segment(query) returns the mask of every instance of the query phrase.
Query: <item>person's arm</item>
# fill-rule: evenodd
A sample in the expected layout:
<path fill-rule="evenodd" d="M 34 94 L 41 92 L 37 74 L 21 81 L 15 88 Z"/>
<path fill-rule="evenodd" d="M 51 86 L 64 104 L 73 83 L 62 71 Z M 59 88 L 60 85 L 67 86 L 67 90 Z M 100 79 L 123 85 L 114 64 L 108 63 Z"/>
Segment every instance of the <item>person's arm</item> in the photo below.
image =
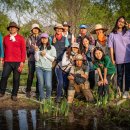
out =
<path fill-rule="evenodd" d="M 101 85 L 103 85 L 103 78 L 100 68 L 97 68 L 97 70 L 100 80 L 98 83 L 99 87 Z"/>
<path fill-rule="evenodd" d="M 70 64 L 70 61 L 67 56 L 66 52 L 65 50 L 62 60 L 62 67 L 66 66 Z"/>
<path fill-rule="evenodd" d="M 75 38 L 73 34 L 72 35 L 71 43 L 72 45 L 75 41 Z"/>
<path fill-rule="evenodd" d="M 26 58 L 26 46 L 24 38 L 22 36 L 21 40 L 22 44 L 21 42 L 21 62 L 25 62 Z"/>
<path fill-rule="evenodd" d="M 40 57 L 40 53 L 42 52 L 39 51 L 35 51 L 35 55 L 34 56 L 36 61 L 39 61 Z"/>
<path fill-rule="evenodd" d="M 114 54 L 114 50 L 111 46 L 110 49 L 110 55 L 112 63 L 115 65 Z"/>
<path fill-rule="evenodd" d="M 103 79 L 104 85 L 108 84 L 107 75 L 107 68 L 104 68 L 104 81 Z"/>

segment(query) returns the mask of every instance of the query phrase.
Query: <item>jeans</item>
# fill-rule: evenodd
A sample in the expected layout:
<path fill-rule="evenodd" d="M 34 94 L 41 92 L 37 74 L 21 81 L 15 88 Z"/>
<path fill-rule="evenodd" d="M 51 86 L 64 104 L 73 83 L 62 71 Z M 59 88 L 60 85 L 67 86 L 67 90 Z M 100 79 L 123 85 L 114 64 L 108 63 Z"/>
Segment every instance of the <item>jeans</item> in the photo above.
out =
<path fill-rule="evenodd" d="M 9 76 L 11 73 L 12 71 L 13 73 L 13 83 L 12 96 L 17 96 L 18 90 L 19 89 L 20 75 L 22 73 L 18 72 L 18 68 L 20 64 L 20 62 L 5 62 L 3 67 L 2 78 L 1 76 L 0 87 L 0 93 L 4 94 L 6 90 L 7 85 L 7 81 L 9 77 Z"/>
<path fill-rule="evenodd" d="M 44 69 L 40 67 L 36 67 L 36 73 L 38 80 L 39 95 L 40 99 L 41 100 L 45 98 L 50 98 L 51 97 L 52 87 L 52 71 L 44 70 Z M 44 90 L 46 86 L 46 95 L 45 97 Z"/>
<path fill-rule="evenodd" d="M 68 73 L 64 73 L 61 69 L 62 68 L 59 68 L 58 64 L 55 68 L 55 72 L 57 80 L 57 98 L 60 98 L 62 94 L 62 89 L 63 87 L 66 93 L 67 91 L 69 82 L 67 76 L 68 78 Z"/>
<path fill-rule="evenodd" d="M 28 74 L 27 85 L 26 92 L 30 92 L 31 90 L 31 88 L 33 81 L 35 69 L 35 61 L 28 61 Z M 36 93 L 40 93 L 38 91 L 38 81 L 36 81 Z M 37 78 L 37 77 L 36 76 L 36 78 Z"/>
<path fill-rule="evenodd" d="M 125 72 L 125 91 L 129 91 L 130 85 L 130 63 L 125 63 L 123 64 L 117 64 L 117 84 L 120 88 L 121 92 L 123 92 L 123 78 Z"/>

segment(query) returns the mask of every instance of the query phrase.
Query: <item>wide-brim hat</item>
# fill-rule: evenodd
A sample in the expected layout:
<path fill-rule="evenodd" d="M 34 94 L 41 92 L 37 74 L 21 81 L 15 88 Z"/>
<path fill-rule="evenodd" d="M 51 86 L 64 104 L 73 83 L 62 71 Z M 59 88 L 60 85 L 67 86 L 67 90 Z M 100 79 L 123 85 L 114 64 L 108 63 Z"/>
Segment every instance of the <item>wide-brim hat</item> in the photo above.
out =
<path fill-rule="evenodd" d="M 35 28 L 39 29 L 40 32 L 42 32 L 39 26 L 39 24 L 34 23 L 32 26 L 31 31 Z"/>
<path fill-rule="evenodd" d="M 81 54 L 77 54 L 79 55 L 76 55 L 75 60 L 83 60 L 83 56 Z"/>
<path fill-rule="evenodd" d="M 96 24 L 93 31 L 91 31 L 92 34 L 96 34 L 96 30 L 100 30 L 100 29 L 104 31 L 105 33 L 108 29 L 104 27 L 102 27 L 104 26 L 100 24 Z"/>
<path fill-rule="evenodd" d="M 58 23 L 58 24 L 55 25 L 54 30 L 56 30 L 58 28 L 64 30 L 63 25 Z"/>
<path fill-rule="evenodd" d="M 18 29 L 19 31 L 20 29 L 20 27 L 14 22 L 10 22 L 7 28 L 8 31 L 10 27 L 14 27 Z"/>
<path fill-rule="evenodd" d="M 65 21 L 65 23 L 64 21 L 62 25 L 65 26 L 71 27 L 70 23 Z"/>
<path fill-rule="evenodd" d="M 79 43 L 74 42 L 71 46 L 73 48 L 79 48 Z"/>

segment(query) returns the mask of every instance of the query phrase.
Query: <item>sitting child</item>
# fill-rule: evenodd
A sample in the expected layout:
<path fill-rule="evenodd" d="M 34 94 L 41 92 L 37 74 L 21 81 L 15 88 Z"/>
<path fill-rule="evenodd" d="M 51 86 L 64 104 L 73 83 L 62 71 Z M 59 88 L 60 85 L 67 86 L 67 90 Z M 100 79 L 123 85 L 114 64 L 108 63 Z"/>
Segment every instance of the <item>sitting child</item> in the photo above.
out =
<path fill-rule="evenodd" d="M 75 65 L 72 66 L 68 77 L 69 81 L 68 96 L 68 103 L 72 103 L 74 98 L 75 92 L 78 93 L 80 93 L 81 90 L 86 99 L 86 101 L 93 101 L 93 97 L 92 93 L 90 89 L 89 83 L 87 79 L 88 79 L 88 72 L 87 68 L 83 63 L 83 56 L 80 54 L 78 54 L 75 58 Z"/>

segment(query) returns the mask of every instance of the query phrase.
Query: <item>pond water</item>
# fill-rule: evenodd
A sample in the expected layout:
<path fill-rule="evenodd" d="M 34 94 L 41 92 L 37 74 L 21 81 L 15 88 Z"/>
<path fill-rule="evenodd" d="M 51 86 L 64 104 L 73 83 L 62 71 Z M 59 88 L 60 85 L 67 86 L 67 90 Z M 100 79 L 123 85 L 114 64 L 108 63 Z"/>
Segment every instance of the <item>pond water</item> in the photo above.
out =
<path fill-rule="evenodd" d="M 101 130 L 103 129 L 98 126 L 97 128 L 97 119 L 96 117 L 92 118 L 90 117 L 85 118 L 81 117 L 76 118 L 75 116 L 72 112 L 70 113 L 69 114 L 67 118 L 61 117 L 46 117 L 46 118 L 42 116 L 41 115 L 38 110 L 30 110 L 22 109 L 20 110 L 0 110 L 0 130 Z M 126 129 L 121 129 L 113 128 L 113 130 L 128 130 Z M 104 130 L 108 130 L 110 129 L 106 129 Z"/>

